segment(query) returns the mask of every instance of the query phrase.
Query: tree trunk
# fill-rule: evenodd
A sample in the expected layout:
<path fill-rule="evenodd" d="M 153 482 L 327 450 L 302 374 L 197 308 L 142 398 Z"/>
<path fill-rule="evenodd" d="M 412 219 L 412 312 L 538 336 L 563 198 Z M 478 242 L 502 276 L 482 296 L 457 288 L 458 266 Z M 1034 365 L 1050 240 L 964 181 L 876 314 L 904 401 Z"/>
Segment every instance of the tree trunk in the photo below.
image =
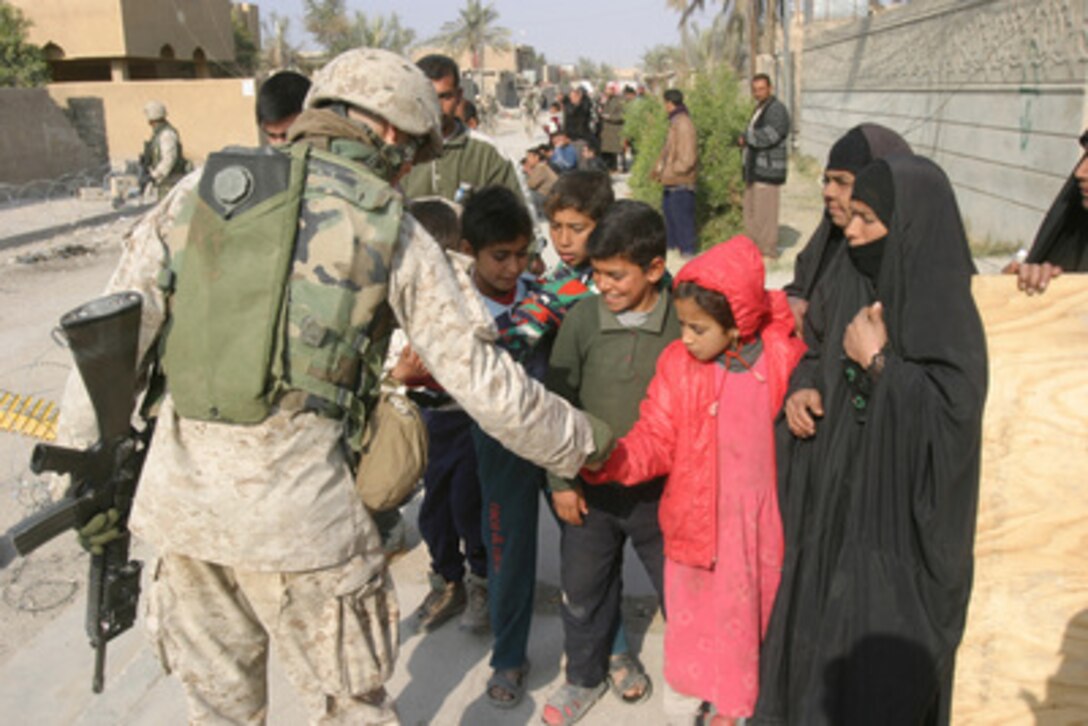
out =
<path fill-rule="evenodd" d="M 758 36 L 758 8 L 757 4 L 760 0 L 747 0 L 748 29 L 749 51 L 749 82 L 757 74 Z"/>

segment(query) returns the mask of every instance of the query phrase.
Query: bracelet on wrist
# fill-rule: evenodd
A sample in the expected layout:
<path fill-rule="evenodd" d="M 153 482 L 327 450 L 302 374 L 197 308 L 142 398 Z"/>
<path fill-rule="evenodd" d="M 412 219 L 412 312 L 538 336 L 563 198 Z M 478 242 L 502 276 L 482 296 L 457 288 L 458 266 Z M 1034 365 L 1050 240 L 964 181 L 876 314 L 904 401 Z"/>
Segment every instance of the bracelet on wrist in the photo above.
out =
<path fill-rule="evenodd" d="M 883 348 L 872 355 L 867 368 L 870 375 L 879 375 L 885 367 L 886 359 L 884 350 Z"/>

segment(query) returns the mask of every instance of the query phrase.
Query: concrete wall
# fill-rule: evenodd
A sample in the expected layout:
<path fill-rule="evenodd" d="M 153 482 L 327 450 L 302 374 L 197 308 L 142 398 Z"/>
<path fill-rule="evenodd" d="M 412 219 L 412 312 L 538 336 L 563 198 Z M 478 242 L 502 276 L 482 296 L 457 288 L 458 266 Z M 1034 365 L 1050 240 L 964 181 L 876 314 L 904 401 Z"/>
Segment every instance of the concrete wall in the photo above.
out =
<path fill-rule="evenodd" d="M 63 50 L 65 59 L 128 57 L 158 58 L 163 45 L 170 45 L 177 59 L 192 60 L 195 50 L 201 49 L 207 60 L 232 61 L 234 52 L 229 0 L 8 0 L 33 22 L 28 39 L 38 45 L 54 44 Z"/>
<path fill-rule="evenodd" d="M 230 144 L 254 146 L 259 143 L 254 113 L 254 81 L 250 79 L 205 79 L 201 80 L 170 80 L 123 83 L 97 82 L 52 84 L 47 87 L 49 94 L 59 106 L 71 108 L 77 117 L 79 105 L 87 103 L 86 99 L 100 99 L 102 109 L 102 130 L 109 159 L 114 161 L 137 158 L 151 132 L 141 109 L 148 100 L 159 100 L 166 105 L 170 122 L 179 130 L 186 157 L 195 162 L 201 161 L 211 152 Z"/>
<path fill-rule="evenodd" d="M 824 162 L 830 144 L 847 129 L 863 121 L 879 122 L 902 133 L 916 150 L 942 164 L 952 181 L 972 239 L 1019 243 L 1031 240 L 1044 212 L 1080 155 L 1076 140 L 1086 123 L 1085 79 L 1088 74 L 1088 0 L 917 0 L 908 5 L 822 31 L 811 27 L 805 38 L 798 130 L 801 151 Z"/>
<path fill-rule="evenodd" d="M 41 179 L 53 179 L 68 173 L 93 168 L 97 161 L 93 151 L 84 142 L 61 108 L 52 100 L 44 88 L 26 89 L 0 88 L 0 183 L 18 184 Z"/>
<path fill-rule="evenodd" d="M 199 164 L 211 152 L 230 144 L 254 146 L 260 143 L 254 117 L 254 83 L 252 79 L 180 80 L 122 83 L 100 82 L 53 83 L 44 89 L 0 89 L 0 183 L 19 183 L 32 180 L 56 178 L 64 174 L 82 171 L 109 160 L 115 162 L 138 158 L 151 132 L 141 109 L 148 100 L 160 100 L 167 106 L 169 120 L 180 132 L 186 157 Z"/>

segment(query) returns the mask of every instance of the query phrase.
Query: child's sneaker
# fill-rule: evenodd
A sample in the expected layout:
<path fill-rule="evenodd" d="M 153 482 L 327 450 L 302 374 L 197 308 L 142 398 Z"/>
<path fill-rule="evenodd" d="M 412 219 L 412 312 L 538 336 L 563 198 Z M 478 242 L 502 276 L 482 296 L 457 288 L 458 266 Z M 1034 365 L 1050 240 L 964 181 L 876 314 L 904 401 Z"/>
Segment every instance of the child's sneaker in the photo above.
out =
<path fill-rule="evenodd" d="M 431 589 L 416 613 L 419 626 L 422 630 L 427 631 L 433 630 L 463 610 L 466 605 L 466 596 L 464 583 L 458 582 L 449 582 L 439 575 L 433 572 L 429 573 Z"/>
<path fill-rule="evenodd" d="M 463 630 L 478 633 L 484 632 L 490 628 L 488 596 L 488 583 L 487 579 L 468 572 L 465 578 L 465 587 L 467 606 L 461 617 L 459 627 Z"/>

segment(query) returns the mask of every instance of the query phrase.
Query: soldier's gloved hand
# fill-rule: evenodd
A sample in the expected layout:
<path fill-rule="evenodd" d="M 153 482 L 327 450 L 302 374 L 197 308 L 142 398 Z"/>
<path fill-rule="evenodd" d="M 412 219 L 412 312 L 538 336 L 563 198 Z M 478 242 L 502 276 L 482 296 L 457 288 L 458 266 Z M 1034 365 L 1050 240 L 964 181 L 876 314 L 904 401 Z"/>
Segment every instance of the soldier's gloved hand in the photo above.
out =
<path fill-rule="evenodd" d="M 119 538 L 122 534 L 118 525 L 120 514 L 117 509 L 111 508 L 109 510 L 96 514 L 77 532 L 80 545 L 94 556 L 103 554 L 104 545 Z"/>

